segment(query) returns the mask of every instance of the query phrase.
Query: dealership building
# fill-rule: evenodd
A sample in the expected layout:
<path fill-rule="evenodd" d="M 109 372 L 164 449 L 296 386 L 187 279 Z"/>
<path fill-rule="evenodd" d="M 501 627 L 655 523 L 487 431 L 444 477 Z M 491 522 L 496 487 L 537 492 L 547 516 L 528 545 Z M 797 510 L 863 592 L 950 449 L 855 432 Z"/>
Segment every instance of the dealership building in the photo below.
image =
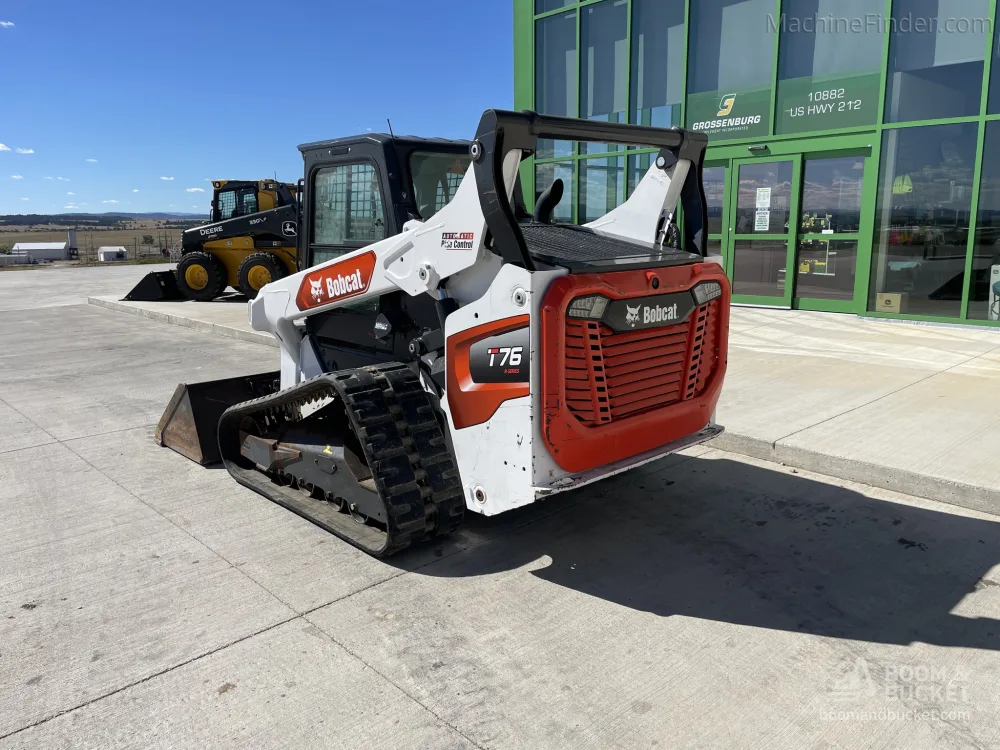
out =
<path fill-rule="evenodd" d="M 514 0 L 515 107 L 555 115 L 703 130 L 710 138 L 704 181 L 709 205 L 710 252 L 722 255 L 737 303 L 977 325 L 1000 325 L 1000 73 L 995 0 Z M 623 202 L 650 164 L 650 149 L 628 149 L 612 144 L 541 141 L 533 159 L 521 173 L 529 194 L 537 195 L 557 177 L 567 189 L 556 213 L 558 220 L 585 223 Z"/>

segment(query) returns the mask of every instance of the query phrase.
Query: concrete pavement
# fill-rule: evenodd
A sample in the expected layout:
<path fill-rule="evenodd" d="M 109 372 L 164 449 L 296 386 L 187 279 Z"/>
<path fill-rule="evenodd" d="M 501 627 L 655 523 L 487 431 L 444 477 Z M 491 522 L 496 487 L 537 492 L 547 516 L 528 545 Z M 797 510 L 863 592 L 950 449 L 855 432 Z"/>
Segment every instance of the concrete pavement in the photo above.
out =
<path fill-rule="evenodd" d="M 754 308 L 733 308 L 731 328 L 729 370 L 717 417 L 727 430 L 713 445 L 725 450 L 974 509 L 1000 513 L 1000 465 L 996 446 L 1000 445 L 1000 330 L 951 326 L 930 326 L 861 319 L 854 316 Z M 214 333 L 275 345 L 274 338 L 251 330 L 241 303 L 123 303 L 107 295 L 90 298 L 92 304 Z"/>
<path fill-rule="evenodd" d="M 0 306 L 7 305 L 0 365 L 0 519 L 0 748 L 568 748 L 985 748 L 1000 745 L 1000 577 L 1000 523 L 992 516 L 703 447 L 495 519 L 472 517 L 454 537 L 379 563 L 237 484 L 223 470 L 202 468 L 151 442 L 154 425 L 176 382 L 274 368 L 273 349 L 85 305 L 10 310 L 12 288 L 0 277 Z"/>

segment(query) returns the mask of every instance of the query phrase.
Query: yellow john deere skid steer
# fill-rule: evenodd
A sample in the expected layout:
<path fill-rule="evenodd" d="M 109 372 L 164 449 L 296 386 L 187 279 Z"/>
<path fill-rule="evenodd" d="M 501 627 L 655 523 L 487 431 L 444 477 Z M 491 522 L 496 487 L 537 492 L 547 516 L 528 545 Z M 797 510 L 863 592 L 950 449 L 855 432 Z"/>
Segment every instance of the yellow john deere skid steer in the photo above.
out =
<path fill-rule="evenodd" d="M 152 301 L 184 298 L 199 301 L 211 301 L 231 287 L 254 299 L 263 285 L 297 272 L 298 190 L 297 185 L 270 180 L 253 181 L 213 180 L 214 191 L 209 224 L 186 230 L 182 236 L 182 255 L 175 272 L 154 272 L 149 274 L 126 296 L 126 300 Z"/>

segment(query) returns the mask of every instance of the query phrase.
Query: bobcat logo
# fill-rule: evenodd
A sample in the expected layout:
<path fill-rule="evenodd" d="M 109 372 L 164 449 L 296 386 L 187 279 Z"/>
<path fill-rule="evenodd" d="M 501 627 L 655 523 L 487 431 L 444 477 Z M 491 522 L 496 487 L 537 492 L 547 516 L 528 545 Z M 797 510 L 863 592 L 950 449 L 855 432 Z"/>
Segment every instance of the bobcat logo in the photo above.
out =
<path fill-rule="evenodd" d="M 322 279 L 314 280 L 310 279 L 311 287 L 311 293 L 313 297 L 318 303 L 322 297 L 323 293 L 322 284 Z"/>
<path fill-rule="evenodd" d="M 626 321 L 631 327 L 635 327 L 635 326 L 639 319 L 639 314 L 640 306 L 633 307 L 626 305 L 627 314 L 626 317 Z"/>

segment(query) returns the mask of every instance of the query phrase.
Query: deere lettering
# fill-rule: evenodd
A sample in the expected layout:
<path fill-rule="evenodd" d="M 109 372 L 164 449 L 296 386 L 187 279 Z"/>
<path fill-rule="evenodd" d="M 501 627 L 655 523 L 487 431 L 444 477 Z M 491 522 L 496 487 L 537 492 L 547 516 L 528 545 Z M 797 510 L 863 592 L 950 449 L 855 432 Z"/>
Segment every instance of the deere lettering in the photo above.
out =
<path fill-rule="evenodd" d="M 210 235 L 222 232 L 224 228 L 221 226 L 218 226 L 205 229 L 200 229 L 199 231 L 202 236 Z"/>
<path fill-rule="evenodd" d="M 651 323 L 670 322 L 678 319 L 678 303 L 665 307 L 655 306 L 651 307 L 645 306 L 643 309 L 643 324 Z"/>

